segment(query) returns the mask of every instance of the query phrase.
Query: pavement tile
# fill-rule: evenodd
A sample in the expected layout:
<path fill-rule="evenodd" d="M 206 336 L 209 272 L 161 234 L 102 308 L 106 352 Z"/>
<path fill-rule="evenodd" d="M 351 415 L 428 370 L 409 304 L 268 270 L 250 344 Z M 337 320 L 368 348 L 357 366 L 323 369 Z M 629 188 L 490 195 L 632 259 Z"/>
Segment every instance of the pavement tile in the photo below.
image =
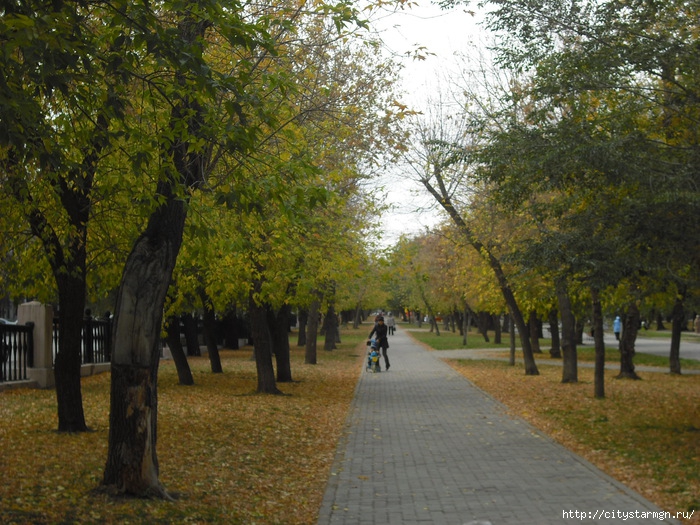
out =
<path fill-rule="evenodd" d="M 320 511 L 318 525 L 369 524 L 540 525 L 577 523 L 598 524 L 624 523 L 621 518 L 600 518 L 600 511 L 635 511 L 660 512 L 659 508 L 535 429 L 523 420 L 509 415 L 505 407 L 477 388 L 442 361 L 436 352 L 430 352 L 414 342 L 401 328 L 390 339 L 391 370 L 380 374 L 362 373 Z M 635 519 L 634 524 L 660 523 L 679 524 L 674 519 L 661 520 L 657 518 Z"/>

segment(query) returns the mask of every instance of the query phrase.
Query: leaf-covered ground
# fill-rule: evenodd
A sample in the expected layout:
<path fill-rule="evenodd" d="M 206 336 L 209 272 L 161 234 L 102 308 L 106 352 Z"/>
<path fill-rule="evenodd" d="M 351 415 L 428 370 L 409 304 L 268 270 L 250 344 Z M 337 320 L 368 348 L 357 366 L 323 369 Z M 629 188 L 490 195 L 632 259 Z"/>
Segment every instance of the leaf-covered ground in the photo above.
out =
<path fill-rule="evenodd" d="M 292 374 L 296 382 L 279 385 L 285 396 L 255 395 L 256 375 L 250 348 L 222 352 L 224 374 L 211 374 L 207 357 L 189 358 L 196 385 L 179 387 L 173 362 L 163 361 L 159 374 L 158 454 L 162 483 L 177 498 L 175 502 L 116 498 L 98 491 L 106 459 L 108 437 L 109 373 L 82 379 L 86 419 L 93 432 L 76 434 L 57 433 L 55 392 L 24 389 L 0 393 L 0 524 L 112 523 L 187 523 L 308 524 L 316 521 L 336 447 L 361 369 L 364 351 L 357 346 L 362 336 L 345 332 L 340 349 L 325 353 L 319 344 L 319 365 L 303 365 L 303 350 L 293 348 Z"/>

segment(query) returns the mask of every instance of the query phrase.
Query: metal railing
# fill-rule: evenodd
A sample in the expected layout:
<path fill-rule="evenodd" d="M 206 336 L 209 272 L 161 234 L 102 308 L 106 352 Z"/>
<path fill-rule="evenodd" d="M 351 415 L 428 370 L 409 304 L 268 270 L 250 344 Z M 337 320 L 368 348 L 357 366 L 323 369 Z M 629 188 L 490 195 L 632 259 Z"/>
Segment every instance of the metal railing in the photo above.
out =
<path fill-rule="evenodd" d="M 26 325 L 16 325 L 0 324 L 0 382 L 15 381 L 22 381 L 27 379 L 27 368 L 33 366 L 33 322 Z"/>
<path fill-rule="evenodd" d="M 111 331 L 112 323 L 110 319 L 95 319 L 91 317 L 85 317 L 82 330 L 81 361 L 82 364 L 107 363 L 111 362 Z M 53 357 L 54 361 L 58 352 L 59 344 L 59 330 L 60 318 L 54 318 L 53 323 Z"/>

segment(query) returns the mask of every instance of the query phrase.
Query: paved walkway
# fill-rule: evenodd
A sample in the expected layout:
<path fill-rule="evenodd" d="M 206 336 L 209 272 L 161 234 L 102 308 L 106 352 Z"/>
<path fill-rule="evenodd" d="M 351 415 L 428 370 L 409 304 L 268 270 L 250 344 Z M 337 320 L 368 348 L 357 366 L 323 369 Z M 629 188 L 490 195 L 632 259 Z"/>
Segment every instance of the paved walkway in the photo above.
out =
<path fill-rule="evenodd" d="M 524 421 L 508 415 L 503 406 L 474 386 L 432 353 L 415 343 L 402 329 L 390 338 L 391 371 L 376 374 L 362 373 L 320 512 L 319 525 L 352 524 L 538 525 L 576 523 L 602 524 L 627 523 L 641 524 L 679 523 L 671 519 L 659 520 L 660 509 L 539 432 Z M 644 512 L 656 512 L 656 516 L 641 517 Z"/>

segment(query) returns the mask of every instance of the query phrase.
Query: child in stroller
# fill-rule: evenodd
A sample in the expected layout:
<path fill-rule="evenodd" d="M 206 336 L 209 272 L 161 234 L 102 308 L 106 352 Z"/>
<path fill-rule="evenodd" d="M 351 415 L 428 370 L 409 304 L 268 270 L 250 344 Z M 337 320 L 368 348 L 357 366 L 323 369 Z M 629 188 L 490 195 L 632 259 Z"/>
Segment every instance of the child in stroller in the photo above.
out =
<path fill-rule="evenodd" d="M 372 339 L 368 344 L 370 348 L 368 352 L 367 365 L 366 370 L 373 372 L 381 372 L 379 357 L 380 355 L 378 343 L 376 339 Z"/>

